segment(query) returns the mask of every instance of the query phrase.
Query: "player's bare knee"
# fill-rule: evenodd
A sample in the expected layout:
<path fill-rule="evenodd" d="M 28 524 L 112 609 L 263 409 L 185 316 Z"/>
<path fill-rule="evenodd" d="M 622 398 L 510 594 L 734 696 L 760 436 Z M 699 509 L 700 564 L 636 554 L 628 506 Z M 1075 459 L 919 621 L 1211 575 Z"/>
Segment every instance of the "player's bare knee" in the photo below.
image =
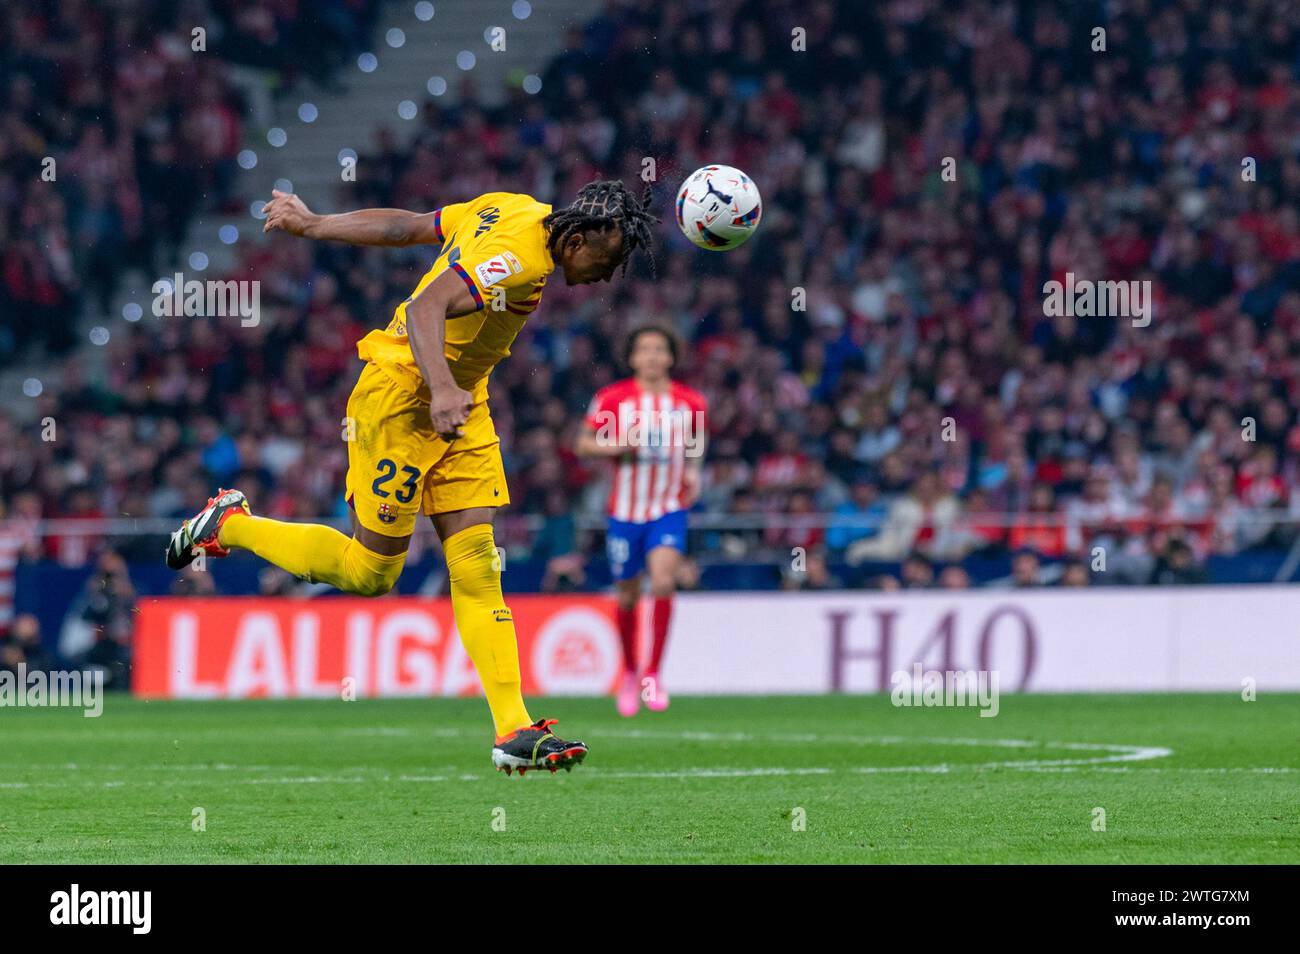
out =
<path fill-rule="evenodd" d="M 676 588 L 675 574 L 676 566 L 670 566 L 655 565 L 651 567 L 649 574 L 649 589 L 652 596 L 656 598 L 671 596 Z"/>

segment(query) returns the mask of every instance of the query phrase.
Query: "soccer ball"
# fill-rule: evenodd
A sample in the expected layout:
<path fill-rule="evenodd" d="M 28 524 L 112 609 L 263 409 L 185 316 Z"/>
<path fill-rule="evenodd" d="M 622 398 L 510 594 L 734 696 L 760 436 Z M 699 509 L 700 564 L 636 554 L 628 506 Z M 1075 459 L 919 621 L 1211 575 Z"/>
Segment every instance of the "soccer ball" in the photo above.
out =
<path fill-rule="evenodd" d="M 757 229 L 762 213 L 761 199 L 755 183 L 740 170 L 724 165 L 708 165 L 697 170 L 684 181 L 678 193 L 676 203 L 676 217 L 678 225 L 689 240 L 701 248 L 713 251 L 726 251 L 742 245 Z"/>

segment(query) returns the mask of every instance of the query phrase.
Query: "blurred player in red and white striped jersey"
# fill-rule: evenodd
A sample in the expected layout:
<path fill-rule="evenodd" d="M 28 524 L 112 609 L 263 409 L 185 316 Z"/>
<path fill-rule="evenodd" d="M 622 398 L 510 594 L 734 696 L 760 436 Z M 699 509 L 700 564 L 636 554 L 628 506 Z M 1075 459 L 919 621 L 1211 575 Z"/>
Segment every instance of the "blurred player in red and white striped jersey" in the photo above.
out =
<path fill-rule="evenodd" d="M 625 716 L 635 715 L 643 698 L 649 708 L 659 712 L 668 706 L 668 695 L 659 674 L 666 645 L 678 572 L 686 547 L 687 511 L 699 496 L 703 455 L 707 438 L 707 406 L 702 394 L 670 378 L 678 357 L 678 345 L 668 330 L 648 325 L 631 333 L 624 357 L 634 376 L 602 388 L 592 401 L 576 448 L 580 455 L 614 461 L 608 508 L 607 551 L 617 588 L 619 628 L 624 658 L 624 672 L 618 696 L 618 711 Z M 650 658 L 638 681 L 636 612 L 646 572 L 653 601 L 652 614 L 653 640 Z"/>

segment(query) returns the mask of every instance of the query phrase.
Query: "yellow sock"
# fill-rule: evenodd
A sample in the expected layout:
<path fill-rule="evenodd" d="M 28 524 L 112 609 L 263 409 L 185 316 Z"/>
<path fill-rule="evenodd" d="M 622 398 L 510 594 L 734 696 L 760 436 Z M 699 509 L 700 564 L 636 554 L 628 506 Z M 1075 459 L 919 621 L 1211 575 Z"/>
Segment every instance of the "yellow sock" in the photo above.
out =
<path fill-rule="evenodd" d="M 405 553 L 389 556 L 374 553 L 359 542 L 328 526 L 282 522 L 267 518 L 237 514 L 227 519 L 217 535 L 222 546 L 246 549 L 295 576 L 314 582 L 325 582 L 349 593 L 366 596 L 377 596 L 388 592 L 396 582 L 404 563 Z"/>
<path fill-rule="evenodd" d="M 532 722 L 522 698 L 516 634 L 511 615 L 503 600 L 492 527 L 481 523 L 456 533 L 444 541 L 454 615 L 461 639 L 478 672 L 494 720 L 497 737 L 504 736 Z"/>

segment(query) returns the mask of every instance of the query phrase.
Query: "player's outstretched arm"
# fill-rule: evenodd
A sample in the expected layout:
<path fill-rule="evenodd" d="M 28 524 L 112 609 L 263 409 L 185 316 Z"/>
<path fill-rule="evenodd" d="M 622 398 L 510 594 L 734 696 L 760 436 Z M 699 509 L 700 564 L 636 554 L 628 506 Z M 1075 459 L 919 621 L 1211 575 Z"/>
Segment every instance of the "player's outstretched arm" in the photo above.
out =
<path fill-rule="evenodd" d="M 298 196 L 273 189 L 273 197 L 263 208 L 266 218 L 264 233 L 278 228 L 291 234 L 313 239 L 339 241 L 360 245 L 399 247 L 421 244 L 442 244 L 437 238 L 436 213 L 417 213 L 396 209 L 369 209 L 339 214 L 323 215 L 312 212 Z"/>

